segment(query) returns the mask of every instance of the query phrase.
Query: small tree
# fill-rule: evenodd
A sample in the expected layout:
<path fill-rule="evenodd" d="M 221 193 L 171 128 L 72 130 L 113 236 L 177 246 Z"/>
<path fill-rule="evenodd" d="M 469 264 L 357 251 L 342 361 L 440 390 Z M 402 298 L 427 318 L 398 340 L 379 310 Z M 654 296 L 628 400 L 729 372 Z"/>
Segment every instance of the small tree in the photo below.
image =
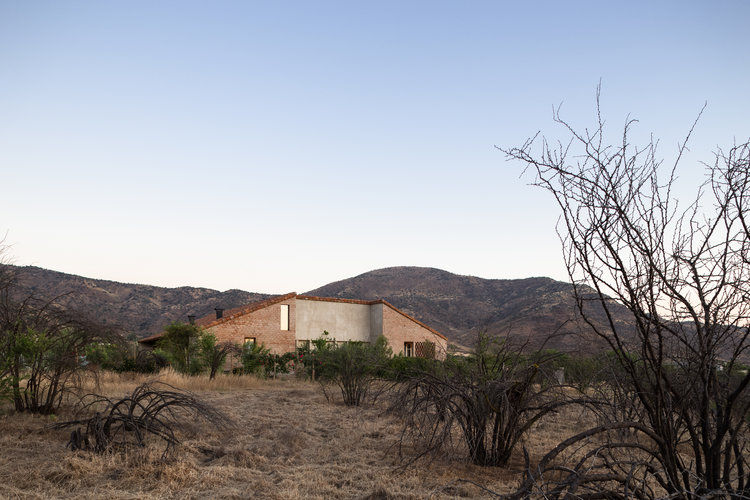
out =
<path fill-rule="evenodd" d="M 158 352 L 165 357 L 176 371 L 191 375 L 195 375 L 201 373 L 205 367 L 204 359 L 201 354 L 201 337 L 204 332 L 198 325 L 175 322 L 165 328 L 164 334 L 157 344 Z"/>
<path fill-rule="evenodd" d="M 327 384 L 334 384 L 340 389 L 344 403 L 348 406 L 359 406 L 367 396 L 374 381 L 387 365 L 390 352 L 385 337 L 381 336 L 374 345 L 362 342 L 345 342 L 335 347 L 328 348 L 318 353 L 318 357 L 320 361 L 319 379 L 323 386 Z"/>
<path fill-rule="evenodd" d="M 209 332 L 203 332 L 199 338 L 199 349 L 202 360 L 202 365 L 209 370 L 209 379 L 213 380 L 216 374 L 223 366 L 229 354 L 235 354 L 241 352 L 238 346 L 228 342 L 218 343 L 214 334 Z"/>
<path fill-rule="evenodd" d="M 329 337 L 329 332 L 324 330 L 319 338 L 311 340 L 308 345 L 296 349 L 297 356 L 296 361 L 299 365 L 303 366 L 307 375 L 310 376 L 311 380 L 315 381 L 322 362 L 322 356 L 329 350 L 335 346 L 335 340 Z"/>
<path fill-rule="evenodd" d="M 13 300 L 10 290 L 0 291 L 0 389 L 6 398 L 12 399 L 16 410 L 47 414 L 55 412 L 62 402 L 65 394 L 76 384 L 85 367 L 84 354 L 90 345 L 99 341 L 116 341 L 117 335 L 98 324 L 61 308 L 53 302 L 39 300 L 28 296 L 22 301 Z"/>

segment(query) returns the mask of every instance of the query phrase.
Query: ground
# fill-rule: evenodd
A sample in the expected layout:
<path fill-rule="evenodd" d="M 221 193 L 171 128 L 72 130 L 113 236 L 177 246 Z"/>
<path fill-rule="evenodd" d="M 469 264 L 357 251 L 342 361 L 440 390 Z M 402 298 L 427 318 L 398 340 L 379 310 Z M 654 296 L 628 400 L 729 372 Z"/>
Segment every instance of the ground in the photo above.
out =
<path fill-rule="evenodd" d="M 248 377 L 222 376 L 210 382 L 206 378 L 186 379 L 169 373 L 161 376 L 166 382 L 189 389 L 228 414 L 238 425 L 231 433 L 220 433 L 199 422 L 190 423 L 174 459 L 165 463 L 156 449 L 115 454 L 98 455 L 83 451 L 72 452 L 65 447 L 70 431 L 48 429 L 49 424 L 71 417 L 69 407 L 56 416 L 35 416 L 13 413 L 6 405 L 0 409 L 0 498 L 206 498 L 438 498 L 490 496 L 480 486 L 496 492 L 509 492 L 517 485 L 521 468 L 520 455 L 509 468 L 482 468 L 444 457 L 430 462 L 422 461 L 403 469 L 395 445 L 399 430 L 398 420 L 385 414 L 379 405 L 351 409 L 336 401 L 328 402 L 317 384 L 295 380 L 263 381 Z M 535 428 L 527 443 L 534 456 L 576 428 L 575 416 L 549 419 Z M 98 392 L 111 395 L 126 394 L 145 377 L 107 374 L 99 380 Z"/>

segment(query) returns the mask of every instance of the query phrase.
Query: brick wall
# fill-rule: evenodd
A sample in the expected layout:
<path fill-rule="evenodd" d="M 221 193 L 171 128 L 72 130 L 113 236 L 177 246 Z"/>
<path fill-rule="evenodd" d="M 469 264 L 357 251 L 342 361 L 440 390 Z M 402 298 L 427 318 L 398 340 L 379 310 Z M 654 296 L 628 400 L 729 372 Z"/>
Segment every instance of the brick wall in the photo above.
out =
<path fill-rule="evenodd" d="M 419 342 L 430 341 L 435 344 L 436 357 L 443 359 L 446 357 L 447 349 L 447 341 L 441 337 L 390 307 L 383 305 L 383 333 L 392 349 L 394 354 L 403 354 L 404 346 L 404 342 Z"/>
<path fill-rule="evenodd" d="M 262 343 L 274 353 L 281 354 L 295 350 L 295 301 L 293 297 L 288 299 L 240 316 L 208 328 L 217 338 L 217 342 L 230 342 L 242 345 L 246 337 L 255 337 L 257 343 Z M 281 330 L 280 316 L 281 316 L 281 304 L 289 306 L 289 331 Z"/>

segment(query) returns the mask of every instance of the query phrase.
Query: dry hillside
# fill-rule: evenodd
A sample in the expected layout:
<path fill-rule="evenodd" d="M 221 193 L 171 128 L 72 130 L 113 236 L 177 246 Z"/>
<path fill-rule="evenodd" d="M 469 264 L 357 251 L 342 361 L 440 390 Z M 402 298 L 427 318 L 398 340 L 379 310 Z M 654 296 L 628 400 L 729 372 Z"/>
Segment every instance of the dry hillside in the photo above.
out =
<path fill-rule="evenodd" d="M 489 279 L 458 275 L 434 268 L 408 267 L 395 267 L 372 271 L 349 279 L 332 283 L 306 293 L 320 296 L 362 299 L 384 299 L 446 335 L 452 343 L 471 345 L 479 331 L 501 336 L 507 333 L 539 341 L 563 325 L 561 332 L 565 334 L 550 341 L 548 345 L 565 351 L 595 351 L 602 348 L 590 331 L 574 320 L 574 307 L 571 284 L 542 277 L 509 280 Z M 180 320 L 185 321 L 188 314 L 200 316 L 212 313 L 215 306 L 229 309 L 265 298 L 270 295 L 236 290 L 221 291 L 191 287 L 169 288 L 92 279 L 33 267 L 23 267 L 22 271 L 24 292 L 30 291 L 46 297 L 60 296 L 62 304 L 89 312 L 109 324 L 119 325 L 126 331 L 141 337 L 157 332 L 171 321 Z M 622 308 L 617 313 L 618 321 L 627 322 L 629 316 Z"/>

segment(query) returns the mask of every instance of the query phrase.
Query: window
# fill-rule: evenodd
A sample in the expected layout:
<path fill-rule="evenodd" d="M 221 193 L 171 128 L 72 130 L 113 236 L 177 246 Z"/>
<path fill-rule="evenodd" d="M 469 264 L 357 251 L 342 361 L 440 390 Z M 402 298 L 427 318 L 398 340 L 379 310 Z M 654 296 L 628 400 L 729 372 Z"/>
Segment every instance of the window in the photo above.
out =
<path fill-rule="evenodd" d="M 282 304 L 280 310 L 280 329 L 284 331 L 289 330 L 289 305 Z"/>
<path fill-rule="evenodd" d="M 404 342 L 404 356 L 409 357 L 413 357 L 414 353 L 414 343 L 412 342 Z"/>
<path fill-rule="evenodd" d="M 245 337 L 244 340 L 244 345 L 248 347 L 253 347 L 256 343 L 256 338 L 254 337 Z"/>
<path fill-rule="evenodd" d="M 308 340 L 297 340 L 296 343 L 296 347 L 299 349 L 309 349 L 310 347 L 310 341 Z"/>
<path fill-rule="evenodd" d="M 416 342 L 414 345 L 414 353 L 415 357 L 425 358 L 430 359 L 435 359 L 435 343 L 428 341 L 422 342 Z"/>

